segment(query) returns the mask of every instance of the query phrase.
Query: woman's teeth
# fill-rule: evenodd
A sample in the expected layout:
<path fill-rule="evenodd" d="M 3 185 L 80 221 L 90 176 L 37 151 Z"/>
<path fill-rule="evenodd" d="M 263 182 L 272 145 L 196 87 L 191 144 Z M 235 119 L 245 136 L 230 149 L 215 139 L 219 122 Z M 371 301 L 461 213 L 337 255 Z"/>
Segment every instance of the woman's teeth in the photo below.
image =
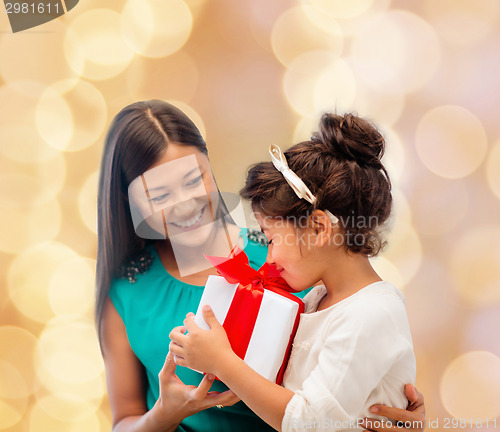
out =
<path fill-rule="evenodd" d="M 203 212 L 203 208 L 201 211 L 191 218 L 182 222 L 178 221 L 179 222 L 172 222 L 172 224 L 180 228 L 188 228 L 196 224 L 201 218 Z"/>

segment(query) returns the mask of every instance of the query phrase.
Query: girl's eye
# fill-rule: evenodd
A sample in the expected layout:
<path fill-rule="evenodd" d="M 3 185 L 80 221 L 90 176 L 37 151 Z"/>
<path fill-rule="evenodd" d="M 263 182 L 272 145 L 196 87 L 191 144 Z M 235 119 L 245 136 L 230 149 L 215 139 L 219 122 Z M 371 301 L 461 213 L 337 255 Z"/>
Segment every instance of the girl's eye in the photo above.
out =
<path fill-rule="evenodd" d="M 166 193 L 164 194 L 154 198 L 151 198 L 151 201 L 155 203 L 160 203 L 167 199 L 169 195 L 169 193 Z"/>
<path fill-rule="evenodd" d="M 271 245 L 273 241 L 273 239 L 269 239 L 271 240 L 268 240 L 268 245 Z"/>
<path fill-rule="evenodd" d="M 198 184 L 202 179 L 202 175 L 201 175 L 197 177 L 186 184 L 186 186 L 193 186 Z"/>

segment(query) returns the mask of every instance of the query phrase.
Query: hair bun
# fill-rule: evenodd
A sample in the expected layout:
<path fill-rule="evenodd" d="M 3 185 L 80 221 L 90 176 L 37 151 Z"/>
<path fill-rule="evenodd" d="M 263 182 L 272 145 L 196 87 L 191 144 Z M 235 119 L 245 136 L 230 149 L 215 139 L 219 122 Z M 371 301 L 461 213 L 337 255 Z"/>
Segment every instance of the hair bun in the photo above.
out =
<path fill-rule="evenodd" d="M 378 169 L 382 168 L 381 159 L 384 153 L 385 145 L 385 140 L 378 130 L 369 122 L 351 113 L 345 114 L 343 116 L 331 113 L 327 113 L 322 116 L 318 131 L 313 134 L 312 141 L 322 144 L 331 153 L 337 158 L 355 161 L 361 166 L 370 166 Z"/>

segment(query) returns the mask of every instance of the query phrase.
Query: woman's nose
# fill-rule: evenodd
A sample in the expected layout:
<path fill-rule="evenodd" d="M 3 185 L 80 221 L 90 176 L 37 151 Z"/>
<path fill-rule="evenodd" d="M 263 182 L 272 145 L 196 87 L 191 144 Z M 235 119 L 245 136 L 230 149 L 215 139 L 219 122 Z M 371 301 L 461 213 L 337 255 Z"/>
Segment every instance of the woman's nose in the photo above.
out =
<path fill-rule="evenodd" d="M 175 204 L 172 210 L 171 214 L 179 218 L 192 216 L 194 211 L 196 207 L 196 201 L 193 199 L 187 199 L 189 200 L 181 201 Z"/>

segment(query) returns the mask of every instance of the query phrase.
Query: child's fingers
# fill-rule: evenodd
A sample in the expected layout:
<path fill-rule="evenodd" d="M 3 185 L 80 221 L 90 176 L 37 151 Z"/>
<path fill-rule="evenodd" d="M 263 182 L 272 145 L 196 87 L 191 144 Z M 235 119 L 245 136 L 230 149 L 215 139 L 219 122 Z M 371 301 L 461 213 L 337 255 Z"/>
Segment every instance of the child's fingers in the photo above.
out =
<path fill-rule="evenodd" d="M 184 334 L 186 329 L 182 326 L 174 328 L 170 333 L 169 336 L 171 340 L 177 343 L 182 345 L 182 342 L 186 340 L 187 336 L 187 335 Z"/>
<path fill-rule="evenodd" d="M 212 330 L 215 326 L 216 327 L 220 326 L 220 324 L 215 316 L 214 312 L 213 311 L 209 305 L 205 305 L 202 309 L 204 319 L 210 327 Z"/>
<path fill-rule="evenodd" d="M 409 424 L 412 424 L 414 429 L 419 429 L 422 427 L 417 423 L 421 422 L 425 422 L 425 418 L 415 412 L 410 411 L 403 409 L 395 408 L 383 405 L 376 404 L 370 407 L 370 411 L 374 413 L 378 416 L 388 417 L 393 420 Z"/>

